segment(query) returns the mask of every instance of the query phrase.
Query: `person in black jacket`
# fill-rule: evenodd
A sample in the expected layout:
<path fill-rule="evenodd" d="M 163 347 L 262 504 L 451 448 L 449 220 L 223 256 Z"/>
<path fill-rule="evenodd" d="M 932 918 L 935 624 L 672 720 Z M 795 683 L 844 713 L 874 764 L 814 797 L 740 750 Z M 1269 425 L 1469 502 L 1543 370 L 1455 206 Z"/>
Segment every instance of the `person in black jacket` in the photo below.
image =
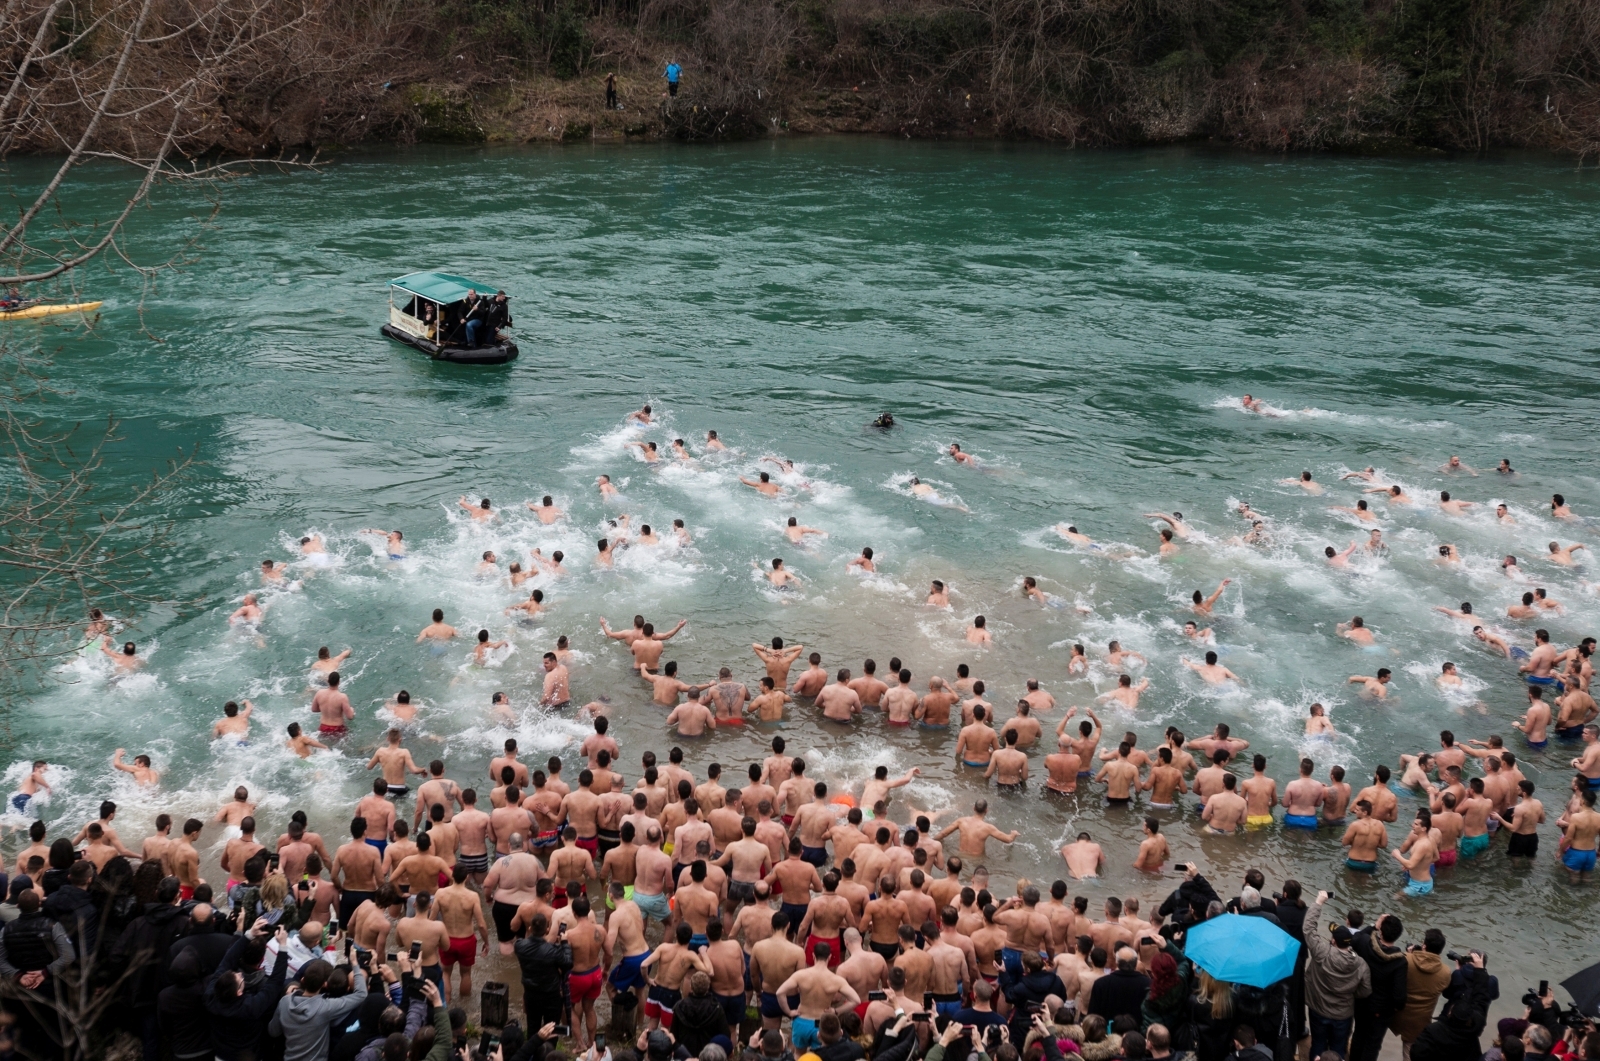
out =
<path fill-rule="evenodd" d="M 1186 879 L 1164 901 L 1158 911 L 1166 921 L 1162 928 L 1162 934 L 1171 938 L 1173 931 L 1204 920 L 1209 903 L 1220 902 L 1220 898 L 1206 879 L 1198 873 L 1197 864 L 1191 863 L 1186 872 Z"/>
<path fill-rule="evenodd" d="M 1406 1001 L 1407 964 L 1404 950 L 1394 945 L 1403 932 L 1402 921 L 1391 913 L 1379 916 L 1376 925 L 1365 927 L 1353 934 L 1352 947 L 1368 964 L 1371 976 L 1371 994 L 1365 998 L 1356 998 L 1354 1008 L 1354 1026 L 1348 1061 L 1377 1061 L 1392 1016 Z"/>
<path fill-rule="evenodd" d="M 1111 1021 L 1124 1014 L 1141 1012 L 1142 1005 L 1149 993 L 1151 978 L 1138 971 L 1138 953 L 1131 948 L 1123 947 L 1116 952 L 1114 971 L 1096 980 L 1091 989 L 1088 1012 Z"/>
<path fill-rule="evenodd" d="M 1446 1005 L 1436 1020 L 1425 1028 L 1411 1046 L 1410 1061 L 1454 1061 L 1458 1059 L 1481 1057 L 1480 1037 L 1485 1024 L 1489 1002 L 1489 984 L 1482 954 L 1472 952 L 1470 966 L 1463 970 L 1466 990 Z"/>
<path fill-rule="evenodd" d="M 193 951 L 183 951 L 172 964 L 167 974 L 170 984 L 159 992 L 154 1008 L 158 1017 L 160 1033 L 175 1061 L 197 1061 L 213 1057 L 205 999 L 205 989 L 198 958 Z"/>
<path fill-rule="evenodd" d="M 527 936 L 514 942 L 513 950 L 520 967 L 524 991 L 525 1027 L 538 1028 L 551 1021 L 560 1022 L 564 1007 L 562 988 L 565 977 L 572 967 L 572 949 L 562 931 L 560 943 L 552 944 L 545 940 L 550 924 L 544 914 L 535 914 L 531 920 Z"/>
<path fill-rule="evenodd" d="M 43 909 L 45 915 L 61 924 L 81 958 L 86 960 L 95 953 L 98 937 L 98 919 L 94 901 L 88 890 L 95 873 L 93 862 L 75 861 L 67 873 L 67 883 L 59 887 L 45 901 Z"/>
<path fill-rule="evenodd" d="M 183 934 L 170 944 L 165 963 L 168 968 L 180 953 L 193 950 L 199 965 L 201 979 L 207 978 L 215 972 L 234 941 L 235 937 L 224 925 L 220 926 L 210 903 L 199 903 L 189 908 Z"/>
<path fill-rule="evenodd" d="M 1307 959 L 1304 930 L 1307 907 L 1302 898 L 1302 887 L 1297 880 L 1289 879 L 1284 882 L 1282 893 L 1274 897 L 1273 911 L 1284 931 L 1301 944 L 1296 960 L 1295 969 L 1289 980 L 1290 1037 L 1297 1043 L 1307 1035 L 1304 987 L 1304 976 Z"/>
<path fill-rule="evenodd" d="M 169 876 L 160 881 L 152 908 L 137 917 L 123 930 L 110 951 L 113 968 L 127 976 L 124 989 L 131 1011 L 139 1022 L 144 1048 L 144 1061 L 160 1061 L 161 1034 L 157 1011 L 157 997 L 162 985 L 163 968 L 170 946 L 184 928 L 185 917 L 178 905 L 180 882 L 177 877 Z"/>
<path fill-rule="evenodd" d="M 711 994 L 711 979 L 705 972 L 695 971 L 687 980 L 688 994 L 674 1006 L 671 1030 L 679 1046 L 687 1049 L 692 1056 L 698 1056 L 701 1050 L 717 1036 L 727 1036 L 729 1032 L 727 1016 L 720 1001 Z"/>
<path fill-rule="evenodd" d="M 845 1036 L 839 1015 L 832 1012 L 823 1015 L 818 1024 L 818 1035 L 821 1045 L 814 1048 L 813 1052 L 823 1061 L 863 1061 L 865 1054 L 863 1047 L 852 1038 Z"/>
<path fill-rule="evenodd" d="M 210 1018 L 211 1044 L 218 1061 L 238 1061 L 259 1056 L 261 1040 L 268 1021 L 284 994 L 288 957 L 288 933 L 279 927 L 277 959 L 270 974 L 258 980 L 253 975 L 247 978 L 241 970 L 257 971 L 265 955 L 267 938 L 273 930 L 259 920 L 250 933 L 237 936 L 215 974 L 206 981 L 205 1002 Z"/>
<path fill-rule="evenodd" d="M 1023 952 L 1021 963 L 1024 976 L 1013 980 L 1002 965 L 999 980 L 1002 991 L 1013 1008 L 1011 1016 L 1012 1034 L 1018 1038 L 1025 1038 L 1027 1027 L 1034 1014 L 1041 1012 L 1046 998 L 1052 995 L 1063 998 L 1070 997 L 1059 977 L 1054 971 L 1043 969 L 1043 961 L 1036 949 Z M 1137 1001 L 1133 1011 L 1138 1012 Z"/>

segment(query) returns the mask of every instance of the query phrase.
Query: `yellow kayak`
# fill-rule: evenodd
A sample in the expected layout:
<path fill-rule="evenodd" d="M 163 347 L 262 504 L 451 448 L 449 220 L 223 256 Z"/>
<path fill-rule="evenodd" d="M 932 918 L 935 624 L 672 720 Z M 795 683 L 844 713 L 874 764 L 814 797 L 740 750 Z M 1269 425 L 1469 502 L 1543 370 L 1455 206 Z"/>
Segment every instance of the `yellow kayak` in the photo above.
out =
<path fill-rule="evenodd" d="M 39 318 L 75 312 L 87 312 L 95 310 L 102 305 L 102 301 L 93 301 L 84 303 L 37 305 L 14 311 L 0 311 L 0 320 Z"/>

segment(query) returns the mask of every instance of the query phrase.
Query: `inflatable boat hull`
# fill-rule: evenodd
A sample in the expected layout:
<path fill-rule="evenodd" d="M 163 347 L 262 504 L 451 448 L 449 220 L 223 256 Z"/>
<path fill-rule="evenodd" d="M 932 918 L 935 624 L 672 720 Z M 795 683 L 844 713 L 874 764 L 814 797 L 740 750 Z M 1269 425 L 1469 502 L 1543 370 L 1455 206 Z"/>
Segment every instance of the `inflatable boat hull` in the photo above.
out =
<path fill-rule="evenodd" d="M 380 326 L 380 332 L 386 337 L 419 350 L 434 360 L 468 365 L 493 365 L 504 364 L 516 359 L 519 354 L 518 346 L 509 340 L 472 347 L 439 344 L 431 340 L 409 334 L 387 324 Z"/>
<path fill-rule="evenodd" d="M 34 319 L 76 312 L 87 313 L 97 309 L 102 305 L 101 300 L 83 303 L 67 304 L 40 304 L 13 311 L 0 311 L 0 320 Z"/>

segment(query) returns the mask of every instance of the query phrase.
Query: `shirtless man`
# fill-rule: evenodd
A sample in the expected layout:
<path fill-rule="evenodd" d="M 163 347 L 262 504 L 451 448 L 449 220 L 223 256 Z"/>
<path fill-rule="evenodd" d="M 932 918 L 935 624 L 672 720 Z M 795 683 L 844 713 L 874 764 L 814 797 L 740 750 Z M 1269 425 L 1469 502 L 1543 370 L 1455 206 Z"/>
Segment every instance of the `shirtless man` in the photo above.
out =
<path fill-rule="evenodd" d="M 1171 516 L 1161 513 L 1143 513 L 1141 518 L 1154 519 L 1165 522 L 1175 535 L 1180 538 L 1187 538 L 1192 532 L 1182 517 L 1181 512 L 1174 512 Z"/>
<path fill-rule="evenodd" d="M 889 686 L 875 676 L 876 664 L 874 660 L 869 658 L 863 662 L 863 675 L 849 681 L 849 686 L 859 697 L 862 708 L 879 708 L 884 694 L 888 691 Z"/>
<path fill-rule="evenodd" d="M 540 702 L 541 706 L 554 710 L 562 710 L 571 704 L 568 669 L 560 663 L 555 652 L 545 652 L 542 663 L 545 674 Z"/>
<path fill-rule="evenodd" d="M 1352 515 L 1360 521 L 1365 522 L 1371 522 L 1376 520 L 1376 516 L 1365 499 L 1358 499 L 1354 508 L 1346 506 L 1330 506 L 1329 511 L 1339 511 Z M 1353 542 L 1350 549 L 1341 554 L 1336 554 L 1332 546 L 1325 548 L 1325 555 L 1334 566 L 1347 567 L 1348 557 L 1355 547 Z"/>
<path fill-rule="evenodd" d="M 432 613 L 432 622 L 421 630 L 414 641 L 419 644 L 426 640 L 431 641 L 447 641 L 455 637 L 457 633 L 454 627 L 443 622 L 444 614 L 443 609 L 435 608 Z"/>
<path fill-rule="evenodd" d="M 1387 832 L 1383 824 L 1372 817 L 1372 806 L 1366 799 L 1358 799 L 1353 806 L 1356 820 L 1347 827 L 1341 839 L 1341 845 L 1349 849 L 1345 861 L 1347 868 L 1361 872 L 1372 873 L 1376 871 L 1378 852 L 1388 848 Z"/>
<path fill-rule="evenodd" d="M 952 833 L 960 833 L 959 850 L 962 856 L 982 859 L 986 854 L 986 841 L 991 838 L 1010 845 L 1020 835 L 1020 831 L 1004 832 L 987 821 L 988 801 L 981 799 L 974 803 L 972 814 L 960 818 L 940 832 L 935 839 L 941 842 Z"/>
<path fill-rule="evenodd" d="M 942 580 L 932 580 L 930 591 L 925 601 L 927 606 L 942 608 L 950 608 L 950 604 L 948 587 Z"/>
<path fill-rule="evenodd" d="M 1056 730 L 1059 742 L 1064 749 L 1068 748 L 1078 756 L 1080 762 L 1079 771 L 1080 777 L 1086 777 L 1089 772 L 1088 766 L 1094 761 L 1099 741 L 1103 733 L 1103 726 L 1091 707 L 1084 710 L 1088 718 L 1079 724 L 1080 737 L 1076 738 L 1064 736 L 1065 727 L 1078 711 L 1077 707 L 1071 707 L 1058 725 Z"/>
<path fill-rule="evenodd" d="M 770 472 L 760 471 L 757 480 L 751 480 L 743 476 L 739 476 L 739 482 L 756 490 L 763 495 L 769 497 L 777 497 L 781 492 L 781 486 L 771 481 Z"/>
<path fill-rule="evenodd" d="M 752 644 L 752 651 L 762 662 L 777 689 L 787 689 L 790 670 L 804 650 L 804 646 L 799 644 L 785 647 L 782 638 L 774 637 L 770 649 L 759 644 Z"/>
<path fill-rule="evenodd" d="M 1246 825 L 1256 827 L 1273 824 L 1273 809 L 1278 802 L 1277 782 L 1265 774 L 1267 762 L 1265 755 L 1256 754 L 1253 761 L 1253 776 L 1245 780 L 1240 786 L 1243 790 L 1246 803 Z"/>
<path fill-rule="evenodd" d="M 1526 681 L 1530 686 L 1549 687 L 1559 687 L 1559 681 L 1554 670 L 1559 660 L 1560 656 L 1551 644 L 1549 632 L 1542 628 L 1534 631 L 1535 648 L 1528 658 L 1519 668 L 1519 673 L 1526 675 Z"/>
<path fill-rule="evenodd" d="M 1549 705 L 1544 702 L 1541 689 L 1529 686 L 1526 690 L 1528 705 L 1524 718 L 1511 723 L 1512 727 L 1524 733 L 1530 748 L 1537 750 L 1545 747 L 1548 742 L 1548 729 L 1551 723 L 1551 710 Z"/>
<path fill-rule="evenodd" d="M 458 506 L 466 512 L 476 522 L 485 522 L 493 519 L 495 515 L 489 497 L 482 498 L 479 504 L 473 504 L 467 497 L 463 496 L 458 499 Z"/>
<path fill-rule="evenodd" d="M 1173 765 L 1173 752 L 1171 746 L 1162 746 L 1157 751 L 1157 760 L 1152 766 L 1146 780 L 1140 783 L 1139 790 L 1151 792 L 1150 807 L 1154 809 L 1170 809 L 1176 805 L 1176 795 L 1188 792 L 1182 769 Z"/>
<path fill-rule="evenodd" d="M 999 788 L 1013 790 L 1021 788 L 1029 776 L 1029 766 L 1027 754 L 1017 749 L 1018 733 L 1016 729 L 1007 729 L 1005 733 L 1006 746 L 994 751 L 984 775 L 986 779 L 994 777 Z"/>
<path fill-rule="evenodd" d="M 1315 764 L 1308 758 L 1301 758 L 1299 765 L 1299 776 L 1286 786 L 1281 802 L 1285 809 L 1283 824 L 1285 828 L 1301 828 L 1315 830 L 1319 824 L 1318 813 L 1327 796 L 1327 787 L 1311 777 Z"/>
<path fill-rule="evenodd" d="M 1583 543 L 1574 543 L 1564 548 L 1560 546 L 1559 542 L 1552 541 L 1548 543 L 1549 553 L 1549 560 L 1553 563 L 1563 566 L 1572 566 L 1577 562 L 1572 554 L 1578 550 L 1587 548 Z"/>
<path fill-rule="evenodd" d="M 1355 616 L 1347 623 L 1337 623 L 1335 629 L 1337 634 L 1363 646 L 1372 646 L 1375 642 L 1374 636 L 1364 623 L 1364 619 L 1360 616 Z"/>
<path fill-rule="evenodd" d="M 987 721 L 987 713 L 981 705 L 973 708 L 974 723 L 960 730 L 955 751 L 956 760 L 962 765 L 977 768 L 989 767 L 993 754 L 999 748 L 999 740 Z"/>
<path fill-rule="evenodd" d="M 320 714 L 321 720 L 319 731 L 322 735 L 342 736 L 348 732 L 347 722 L 356 716 L 348 697 L 340 688 L 341 677 L 338 671 L 328 673 L 328 687 L 315 693 L 311 705 L 311 710 Z"/>
<path fill-rule="evenodd" d="M 814 703 L 822 708 L 824 717 L 834 722 L 849 723 L 861 712 L 862 706 L 860 696 L 850 685 L 851 671 L 842 667 L 837 673 L 835 682 L 824 687 L 816 693 Z"/>
<path fill-rule="evenodd" d="M 813 651 L 808 658 L 809 666 L 795 681 L 789 691 L 796 697 L 816 697 L 827 683 L 828 677 L 827 672 L 821 667 L 821 654 Z"/>
<path fill-rule="evenodd" d="M 211 739 L 216 740 L 225 737 L 234 737 L 242 744 L 248 736 L 250 718 L 255 710 L 250 700 L 246 699 L 239 703 L 230 700 L 224 706 L 224 717 L 213 724 Z"/>
<path fill-rule="evenodd" d="M 1414 819 L 1408 836 L 1400 848 L 1389 852 L 1408 873 L 1407 883 L 1395 897 L 1421 897 L 1433 892 L 1433 868 L 1438 856 L 1436 843 L 1432 836 L 1432 825 L 1431 814 L 1427 808 L 1420 808 Z"/>
<path fill-rule="evenodd" d="M 228 623 L 250 626 L 258 624 L 264 616 L 264 610 L 258 605 L 255 593 L 246 593 L 240 607 L 230 614 Z"/>
<path fill-rule="evenodd" d="M 1215 592 L 1208 597 L 1202 597 L 1201 591 L 1195 590 L 1193 596 L 1193 609 L 1204 616 L 1210 616 L 1217 602 L 1220 598 L 1227 585 L 1231 583 L 1232 579 L 1223 579 Z"/>
<path fill-rule="evenodd" d="M 1277 482 L 1282 485 L 1297 485 L 1308 494 L 1319 495 L 1323 493 L 1323 487 L 1314 481 L 1311 472 L 1307 470 L 1302 472 L 1298 478 L 1281 479 Z"/>
<path fill-rule="evenodd" d="M 1062 848 L 1061 853 L 1073 878 L 1077 880 L 1097 877 L 1105 859 L 1102 848 L 1092 840 L 1088 832 L 1080 832 L 1075 840 Z"/>
<path fill-rule="evenodd" d="M 107 636 L 101 643 L 101 652 L 110 659 L 118 673 L 131 672 L 144 665 L 144 661 L 138 658 L 136 644 L 131 641 L 126 642 L 119 651 L 113 650 L 111 637 Z"/>
<path fill-rule="evenodd" d="M 1114 668 L 1122 668 L 1130 665 L 1127 661 L 1136 661 L 1140 665 L 1144 665 L 1148 662 L 1143 655 L 1135 651 L 1124 649 L 1118 640 L 1113 640 L 1108 643 L 1108 649 L 1106 657 L 1108 665 Z"/>
<path fill-rule="evenodd" d="M 377 749 L 365 767 L 369 770 L 380 765 L 389 797 L 399 798 L 409 794 L 410 789 L 406 782 L 408 772 L 423 777 L 428 777 L 427 771 L 417 765 L 413 759 L 410 751 L 401 746 L 402 732 L 397 728 L 391 728 L 387 734 L 387 744 Z M 419 813 L 422 808 L 419 801 Z"/>
<path fill-rule="evenodd" d="M 1139 768 L 1129 759 L 1134 747 L 1124 740 L 1117 748 L 1115 757 L 1105 762 L 1094 778 L 1095 783 L 1105 782 L 1107 804 L 1113 806 L 1128 806 L 1139 787 Z"/>
<path fill-rule="evenodd" d="M 1205 655 L 1205 660 L 1203 664 L 1196 663 L 1184 657 L 1179 658 L 1181 663 L 1199 675 L 1209 684 L 1220 684 L 1230 681 L 1237 683 L 1241 680 L 1230 670 L 1217 662 L 1218 656 L 1215 651 L 1208 651 Z"/>
<path fill-rule="evenodd" d="M 714 731 L 717 727 L 718 721 L 713 711 L 698 700 L 688 700 L 673 709 L 666 718 L 666 726 L 676 726 L 680 736 L 691 738 L 703 737 L 708 729 Z"/>
<path fill-rule="evenodd" d="M 510 955 L 517 934 L 513 922 L 520 914 L 519 908 L 537 899 L 539 881 L 546 875 L 537 858 L 526 851 L 524 835 L 517 831 L 504 839 L 508 854 L 494 863 L 483 883 L 483 894 L 489 898 L 500 952 Z"/>
<path fill-rule="evenodd" d="M 1565 830 L 1559 845 L 1560 859 L 1568 871 L 1571 883 L 1578 883 L 1595 869 L 1597 838 L 1600 834 L 1600 813 L 1595 812 L 1596 790 L 1590 787 L 1579 793 L 1579 805 L 1575 811 L 1569 811 L 1558 824 Z"/>
<path fill-rule="evenodd" d="M 965 634 L 965 640 L 969 643 L 980 645 L 987 645 L 992 644 L 992 637 L 987 628 L 985 615 L 976 615 Z"/>
<path fill-rule="evenodd" d="M 1042 738 L 1042 728 L 1037 720 L 1032 717 L 1033 704 L 1025 698 L 1018 701 L 1015 715 L 1004 723 L 1000 731 L 1003 741 L 1006 734 L 1017 733 L 1016 745 L 1020 749 L 1029 749 Z"/>
<path fill-rule="evenodd" d="M 1207 823 L 1207 830 L 1212 833 L 1225 835 L 1234 833 L 1239 827 L 1245 824 L 1248 812 L 1247 801 L 1236 793 L 1237 777 L 1230 773 L 1222 777 L 1223 790 L 1213 794 L 1206 799 L 1201 816 Z"/>
<path fill-rule="evenodd" d="M 1439 507 L 1443 513 L 1454 516 L 1463 516 L 1467 508 L 1476 507 L 1477 503 L 1462 501 L 1458 499 L 1453 499 L 1448 491 L 1441 491 Z"/>
<path fill-rule="evenodd" d="M 1362 686 L 1362 695 L 1367 698 L 1381 700 L 1386 698 L 1387 686 L 1391 680 L 1391 671 L 1387 668 L 1380 668 L 1375 676 L 1352 675 L 1347 680 L 1347 684 L 1358 684 Z"/>
<path fill-rule="evenodd" d="M 1371 816 L 1380 823 L 1397 821 L 1398 809 L 1398 798 L 1388 786 L 1392 775 L 1389 766 L 1380 763 L 1374 768 L 1373 783 L 1356 794 L 1356 800 L 1364 800 L 1369 804 Z"/>
<path fill-rule="evenodd" d="M 913 713 L 915 718 L 925 727 L 943 729 L 950 725 L 950 710 L 959 698 L 957 692 L 942 678 L 936 676 L 929 679 L 929 692 L 918 701 Z M 986 765 L 986 758 L 983 763 L 973 763 L 973 765 Z M 891 711 L 891 721 L 895 718 Z M 910 675 L 907 670 L 903 674 Z"/>
<path fill-rule="evenodd" d="M 1150 685 L 1150 678 L 1142 678 L 1136 686 L 1129 675 L 1123 674 L 1119 676 L 1117 688 L 1097 697 L 1096 702 L 1116 701 L 1131 711 L 1137 709 L 1139 697 Z"/>
<path fill-rule="evenodd" d="M 786 938 L 786 931 L 797 926 L 791 926 L 786 915 L 781 911 L 770 914 L 772 933 L 750 947 L 749 981 L 759 995 L 759 1006 L 763 1027 L 775 1029 L 780 1026 L 784 1011 L 781 1007 L 778 992 L 806 962 L 806 951 Z M 795 1001 L 792 996 L 781 1000 L 792 1008 Z M 827 972 L 827 967 L 823 964 L 820 971 Z"/>

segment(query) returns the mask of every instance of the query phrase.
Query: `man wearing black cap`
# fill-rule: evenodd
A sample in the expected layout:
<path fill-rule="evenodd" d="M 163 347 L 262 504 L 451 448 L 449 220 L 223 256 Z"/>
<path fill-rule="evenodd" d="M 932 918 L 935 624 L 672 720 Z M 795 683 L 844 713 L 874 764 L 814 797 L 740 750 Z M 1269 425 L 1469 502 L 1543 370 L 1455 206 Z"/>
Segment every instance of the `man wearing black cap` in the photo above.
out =
<path fill-rule="evenodd" d="M 1328 936 L 1314 927 L 1322 924 L 1323 909 L 1329 897 L 1328 892 L 1320 892 L 1307 917 L 1313 927 L 1305 933 L 1308 958 L 1305 974 L 1305 994 L 1310 1016 L 1311 1056 L 1320 1057 L 1329 1050 L 1344 1059 L 1351 1031 L 1356 999 L 1371 995 L 1371 977 L 1367 963 L 1352 949 L 1353 935 L 1345 925 L 1335 926 Z"/>

